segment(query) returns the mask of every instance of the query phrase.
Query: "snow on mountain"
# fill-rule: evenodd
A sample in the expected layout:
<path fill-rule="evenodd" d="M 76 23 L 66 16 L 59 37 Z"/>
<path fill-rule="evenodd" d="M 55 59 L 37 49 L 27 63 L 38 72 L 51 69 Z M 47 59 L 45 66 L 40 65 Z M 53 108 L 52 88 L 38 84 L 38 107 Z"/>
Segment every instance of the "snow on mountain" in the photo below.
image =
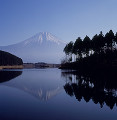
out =
<path fill-rule="evenodd" d="M 65 43 L 59 39 L 55 36 L 50 33 L 46 32 L 41 32 L 19 43 L 11 45 L 5 46 L 1 46 L 0 49 L 6 51 L 7 51 L 18 56 L 22 58 L 24 62 L 39 62 L 56 63 L 60 63 L 61 60 L 64 55 L 63 50 L 65 46 Z"/>
<path fill-rule="evenodd" d="M 39 33 L 24 41 L 22 43 L 26 45 L 29 44 L 34 43 L 35 42 L 40 44 L 45 42 L 49 42 L 47 41 L 57 43 L 59 46 L 60 43 L 64 43 L 56 37 L 51 34 L 52 33 L 45 32 L 41 32 Z"/>

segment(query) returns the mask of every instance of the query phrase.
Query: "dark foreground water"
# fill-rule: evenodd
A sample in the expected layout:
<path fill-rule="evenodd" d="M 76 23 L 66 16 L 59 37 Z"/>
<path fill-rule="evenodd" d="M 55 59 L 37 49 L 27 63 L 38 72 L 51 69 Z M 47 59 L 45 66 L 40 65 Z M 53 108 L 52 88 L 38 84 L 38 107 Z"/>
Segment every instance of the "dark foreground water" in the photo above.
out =
<path fill-rule="evenodd" d="M 0 120 L 117 120 L 117 108 L 116 104 L 117 104 L 116 86 L 110 86 L 106 84 L 108 83 L 103 83 L 99 84 L 92 81 L 90 77 L 86 77 L 75 75 L 77 74 L 67 73 L 66 71 L 62 71 L 58 69 L 27 69 L 20 71 L 21 70 L 16 70 L 12 71 L 10 70 L 0 71 Z"/>

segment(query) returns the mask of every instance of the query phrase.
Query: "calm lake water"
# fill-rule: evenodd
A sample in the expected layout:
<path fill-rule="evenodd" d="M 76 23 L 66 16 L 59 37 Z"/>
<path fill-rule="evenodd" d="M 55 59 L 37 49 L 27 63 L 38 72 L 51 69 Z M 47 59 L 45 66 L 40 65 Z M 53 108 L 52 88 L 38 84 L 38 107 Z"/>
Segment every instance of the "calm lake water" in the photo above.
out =
<path fill-rule="evenodd" d="M 111 88 L 111 90 L 106 86 L 107 84 L 99 89 L 95 87 L 97 83 L 96 84 L 90 81 L 86 82 L 83 76 L 78 76 L 75 74 L 65 72 L 67 71 L 62 71 L 58 69 L 26 69 L 22 70 L 8 70 L 0 71 L 0 120 L 117 120 L 117 105 L 116 107 L 117 101 L 116 88 Z"/>

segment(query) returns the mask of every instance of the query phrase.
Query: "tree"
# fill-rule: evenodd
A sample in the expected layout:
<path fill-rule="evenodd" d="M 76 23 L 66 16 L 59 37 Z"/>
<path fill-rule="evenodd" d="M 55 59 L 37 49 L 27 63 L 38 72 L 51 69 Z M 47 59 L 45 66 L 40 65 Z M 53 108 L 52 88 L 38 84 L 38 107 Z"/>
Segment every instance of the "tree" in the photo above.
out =
<path fill-rule="evenodd" d="M 67 57 L 68 61 L 72 61 L 72 52 L 73 46 L 73 42 L 72 41 L 68 43 L 65 47 L 63 51 L 65 52 L 66 56 L 70 57 L 68 59 Z"/>
<path fill-rule="evenodd" d="M 105 36 L 105 40 L 107 47 L 107 49 L 111 49 L 112 52 L 112 49 L 115 36 L 114 35 L 113 31 L 111 29 L 108 33 L 107 32 Z"/>
<path fill-rule="evenodd" d="M 114 38 L 114 45 L 117 44 L 117 31 Z"/>
<path fill-rule="evenodd" d="M 105 47 L 104 35 L 102 34 L 102 30 L 99 35 L 96 34 L 92 39 L 92 48 L 94 52 L 98 54 L 103 51 L 104 45 Z"/>
<path fill-rule="evenodd" d="M 72 43 L 74 42 L 70 42 L 65 46 L 64 51 L 66 55 L 67 57 L 68 55 L 68 61 L 72 61 L 72 55 L 73 53 L 75 57 L 76 55 L 76 61 L 82 58 L 83 57 L 87 57 L 91 55 L 93 56 L 90 58 L 95 58 L 96 61 L 103 61 L 104 59 L 108 59 L 109 62 L 110 58 L 112 59 L 113 58 L 111 57 L 116 58 L 117 51 L 116 47 L 117 43 L 117 33 L 114 35 L 113 31 L 111 30 L 105 34 L 105 37 L 102 32 L 103 31 L 101 31 L 98 36 L 97 34 L 93 36 L 92 41 L 86 34 L 86 37 L 82 40 L 79 36 L 76 40 L 74 44 Z"/>
<path fill-rule="evenodd" d="M 89 50 L 91 50 L 91 42 L 90 38 L 86 35 L 86 36 L 83 41 L 83 46 L 82 44 L 84 54 L 86 54 L 86 56 L 89 56 Z"/>
<path fill-rule="evenodd" d="M 78 59 L 82 58 L 82 53 L 83 45 L 82 47 L 83 43 L 82 45 L 82 39 L 79 37 L 78 37 L 75 42 L 73 48 L 73 53 L 77 56 L 76 59 L 77 59 L 80 58 Z"/>
<path fill-rule="evenodd" d="M 102 30 L 98 36 L 98 46 L 99 52 L 102 52 L 105 45 L 104 39 L 104 35 L 102 34 Z"/>

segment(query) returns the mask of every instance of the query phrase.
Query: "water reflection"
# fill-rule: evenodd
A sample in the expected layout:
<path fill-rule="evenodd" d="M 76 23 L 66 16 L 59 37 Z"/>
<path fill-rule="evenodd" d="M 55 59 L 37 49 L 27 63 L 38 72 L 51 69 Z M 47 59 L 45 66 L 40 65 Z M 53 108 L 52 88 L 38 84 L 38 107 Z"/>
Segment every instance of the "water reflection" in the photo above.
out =
<path fill-rule="evenodd" d="M 93 93 L 94 88 L 95 90 L 94 82 L 89 82 L 84 81 L 85 79 L 85 75 L 74 73 L 68 73 L 62 72 L 63 78 L 61 76 L 61 70 L 55 69 L 26 69 L 28 70 L 23 70 L 23 71 L 22 75 L 14 79 L 10 80 L 6 82 L 0 83 L 0 120 L 61 120 L 59 119 L 72 120 L 105 120 L 107 119 L 112 120 L 117 120 L 116 109 L 114 106 L 113 110 L 109 109 L 104 105 L 102 110 L 101 108 L 100 110 L 99 103 L 105 103 L 105 100 L 111 107 L 112 102 L 110 103 L 111 96 L 113 101 L 117 97 L 111 94 L 109 99 L 108 97 L 108 93 L 107 89 L 104 89 L 105 92 L 101 91 L 100 92 L 97 88 Z M 71 96 L 76 96 L 77 99 L 82 102 L 77 102 L 77 100 L 68 96 L 67 93 Z M 81 99 L 85 99 L 85 101 L 89 101 L 88 105 Z M 103 97 L 104 100 L 100 99 L 99 95 L 96 94 L 100 94 L 101 98 Z M 94 105 L 95 104 L 91 100 L 95 101 L 96 104 L 98 103 L 98 105 Z M 88 81 L 89 77 L 87 77 Z M 66 92 L 64 90 L 65 88 Z M 54 99 L 49 99 L 52 98 Z M 49 101 L 44 101 L 47 100 Z M 92 113 L 93 110 L 93 115 Z"/>
<path fill-rule="evenodd" d="M 49 70 L 38 70 L 34 69 L 36 70 L 24 70 L 22 76 L 18 79 L 16 81 L 16 79 L 3 83 L 2 85 L 10 87 L 19 89 L 20 90 L 29 94 L 37 99 L 41 100 L 46 101 L 50 99 L 58 94 L 63 90 L 63 86 L 58 82 L 57 84 L 56 77 L 58 77 L 53 75 L 53 70 L 49 72 L 46 72 Z M 5 71 L 3 78 L 4 78 L 5 74 L 6 76 L 10 75 L 15 76 L 17 72 L 22 72 L 20 71 Z"/>
<path fill-rule="evenodd" d="M 13 79 L 21 75 L 22 73 L 22 71 L 0 71 L 0 83 L 2 83 Z"/>
<path fill-rule="evenodd" d="M 87 73 L 69 72 L 62 72 L 62 76 L 66 78 L 66 85 L 65 83 L 64 88 L 67 94 L 71 96 L 75 96 L 78 101 L 81 101 L 83 99 L 87 102 L 89 102 L 91 100 L 96 104 L 100 104 L 101 109 L 105 103 L 110 109 L 114 109 L 113 108 L 115 104 L 117 107 L 117 82 L 116 73 L 114 71 L 104 72 L 100 71 L 100 72 Z"/>
<path fill-rule="evenodd" d="M 62 91 L 62 88 L 60 87 L 54 88 L 56 89 L 48 90 L 43 89 L 45 88 L 40 88 L 40 87 L 36 89 L 34 87 L 32 88 L 28 86 L 16 86 L 16 88 L 17 88 L 28 93 L 38 99 L 46 101 L 57 95 L 58 93 Z"/>

